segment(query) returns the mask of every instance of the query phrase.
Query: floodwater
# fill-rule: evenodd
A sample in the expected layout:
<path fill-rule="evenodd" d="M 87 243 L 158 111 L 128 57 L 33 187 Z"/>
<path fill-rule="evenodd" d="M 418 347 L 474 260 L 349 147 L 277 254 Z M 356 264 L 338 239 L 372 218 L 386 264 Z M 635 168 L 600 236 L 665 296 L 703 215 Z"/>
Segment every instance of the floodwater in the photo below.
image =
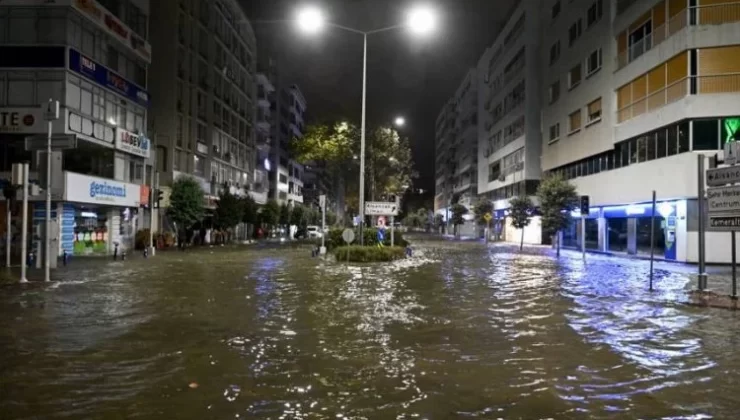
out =
<path fill-rule="evenodd" d="M 60 282 L 16 285 L 0 288 L 0 419 L 366 419 L 572 419 L 629 418 L 672 419 L 737 419 L 740 395 L 734 375 L 740 370 L 740 325 L 734 312 L 685 306 L 688 275 L 659 269 L 654 293 L 647 291 L 647 263 L 591 256 L 585 265 L 578 254 L 565 253 L 558 261 L 548 251 L 465 243 L 420 241 L 413 259 L 385 265 L 359 266 L 320 262 L 306 248 L 222 249 L 166 253 L 149 260 L 82 262 L 60 274 Z"/>

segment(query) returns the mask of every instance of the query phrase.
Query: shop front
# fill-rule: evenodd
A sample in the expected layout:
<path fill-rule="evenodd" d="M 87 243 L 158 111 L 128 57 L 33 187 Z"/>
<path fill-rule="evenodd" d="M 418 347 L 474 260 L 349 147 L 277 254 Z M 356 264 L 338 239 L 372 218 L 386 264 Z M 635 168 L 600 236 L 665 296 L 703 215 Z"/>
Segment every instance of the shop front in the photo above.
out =
<path fill-rule="evenodd" d="M 590 208 L 590 215 L 586 219 L 586 249 L 610 253 L 623 253 L 631 255 L 650 255 L 652 247 L 657 258 L 674 261 L 687 261 L 684 252 L 679 252 L 679 246 L 686 248 L 681 242 L 681 238 L 686 238 L 686 200 L 659 201 L 653 214 L 652 203 L 638 203 L 626 205 L 616 205 Z M 581 248 L 581 220 L 580 213 L 576 211 L 571 213 L 573 223 L 563 234 L 564 246 Z M 654 242 L 651 242 L 651 232 L 654 232 Z"/>
<path fill-rule="evenodd" d="M 133 247 L 142 196 L 140 185 L 68 172 L 65 172 L 65 184 L 64 203 L 59 206 L 62 217 L 60 222 L 61 248 L 75 255 L 104 255 L 111 254 L 118 248 L 119 252 Z"/>

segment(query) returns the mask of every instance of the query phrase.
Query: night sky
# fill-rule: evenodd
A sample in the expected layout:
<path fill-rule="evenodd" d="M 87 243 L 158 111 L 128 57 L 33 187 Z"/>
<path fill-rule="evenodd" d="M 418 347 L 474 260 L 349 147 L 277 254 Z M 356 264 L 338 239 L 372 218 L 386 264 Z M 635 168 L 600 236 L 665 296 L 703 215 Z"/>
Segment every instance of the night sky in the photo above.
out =
<path fill-rule="evenodd" d="M 370 36 L 368 46 L 368 124 L 391 123 L 396 115 L 403 115 L 408 123 L 404 131 L 410 137 L 417 171 L 421 174 L 414 187 L 434 189 L 434 122 L 444 103 L 452 95 L 468 69 L 475 65 L 486 47 L 493 42 L 511 6 L 512 0 L 437 0 L 426 4 L 434 5 L 440 14 L 439 31 L 427 38 L 418 38 L 403 29 Z M 281 71 L 297 83 L 307 99 L 309 121 L 346 117 L 359 123 L 361 106 L 362 36 L 332 29 L 310 38 L 299 33 L 287 23 L 259 23 L 264 20 L 291 19 L 302 2 L 294 0 L 242 0 L 247 16 L 253 23 L 260 52 L 267 50 L 280 64 Z M 362 30 L 369 30 L 401 23 L 408 9 L 417 2 L 402 0 L 318 0 L 311 4 L 324 8 L 329 21 Z"/>

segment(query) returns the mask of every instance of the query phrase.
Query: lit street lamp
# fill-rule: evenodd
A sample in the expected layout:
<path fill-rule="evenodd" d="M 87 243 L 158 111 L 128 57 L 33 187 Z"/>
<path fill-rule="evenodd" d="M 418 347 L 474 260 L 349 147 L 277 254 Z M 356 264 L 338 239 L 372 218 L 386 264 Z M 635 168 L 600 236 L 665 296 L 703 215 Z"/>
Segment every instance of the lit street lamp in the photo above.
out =
<path fill-rule="evenodd" d="M 367 37 L 371 35 L 396 29 L 407 28 L 413 33 L 419 35 L 426 35 L 435 29 L 437 25 L 437 15 L 431 8 L 423 7 L 417 7 L 410 10 L 405 23 L 388 27 L 366 31 L 359 30 L 326 21 L 324 16 L 320 9 L 312 6 L 301 9 L 296 16 L 296 23 L 303 32 L 313 34 L 319 31 L 326 25 L 363 36 L 363 72 L 361 131 L 360 159 L 359 200 L 360 226 L 360 240 L 363 245 L 363 229 L 365 214 L 364 204 L 365 200 L 364 195 L 366 124 L 367 65 Z M 405 121 L 401 118 L 396 118 L 396 125 L 401 126 Z"/>
<path fill-rule="evenodd" d="M 394 122 L 394 123 L 396 126 L 397 127 L 403 127 L 405 124 L 406 123 L 405 118 L 401 117 L 397 117 Z"/>

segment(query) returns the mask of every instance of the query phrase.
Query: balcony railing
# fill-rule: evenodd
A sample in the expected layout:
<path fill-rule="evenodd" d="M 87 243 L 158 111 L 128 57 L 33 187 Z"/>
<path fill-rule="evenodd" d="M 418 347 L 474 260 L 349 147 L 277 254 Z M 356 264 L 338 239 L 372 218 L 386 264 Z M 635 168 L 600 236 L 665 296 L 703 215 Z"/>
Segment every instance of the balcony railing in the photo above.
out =
<path fill-rule="evenodd" d="M 660 44 L 688 25 L 696 26 L 701 25 L 717 25 L 740 22 L 740 3 L 722 3 L 720 4 L 715 4 L 692 6 L 678 13 L 669 19 L 667 23 L 655 28 L 652 33 L 648 35 L 640 41 L 629 46 L 627 50 L 618 54 L 616 58 L 616 66 L 617 70 L 621 69 L 631 62 L 638 58 L 651 49 Z"/>
<path fill-rule="evenodd" d="M 689 78 L 684 78 L 664 88 L 650 94 L 618 110 L 618 123 L 626 121 L 646 113 L 660 108 L 666 105 L 677 101 L 685 97 L 689 93 L 688 86 Z"/>
<path fill-rule="evenodd" d="M 731 93 L 735 93 L 740 92 L 740 73 L 730 73 L 726 74 L 701 76 L 696 77 L 697 81 L 697 93 L 702 94 Z"/>
<path fill-rule="evenodd" d="M 670 18 L 668 22 L 656 28 L 649 34 L 639 41 L 633 44 L 628 46 L 627 50 L 620 52 L 616 57 L 616 66 L 617 70 L 621 69 L 631 62 L 635 60 L 651 49 L 660 44 L 687 25 L 688 19 L 688 10 L 684 10 Z"/>

